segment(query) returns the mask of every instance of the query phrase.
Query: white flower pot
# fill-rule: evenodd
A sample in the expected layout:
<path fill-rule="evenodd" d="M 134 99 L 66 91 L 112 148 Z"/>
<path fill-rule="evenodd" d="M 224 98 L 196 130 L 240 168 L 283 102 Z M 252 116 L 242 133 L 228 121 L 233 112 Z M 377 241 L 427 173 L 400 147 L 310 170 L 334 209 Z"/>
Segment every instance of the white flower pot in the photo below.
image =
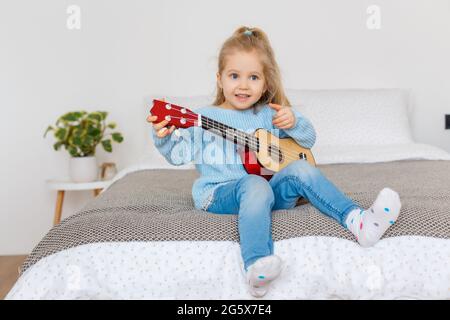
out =
<path fill-rule="evenodd" d="M 95 155 L 90 157 L 71 157 L 69 164 L 69 171 L 70 177 L 73 182 L 92 182 L 98 180 L 98 168 L 96 159 Z"/>

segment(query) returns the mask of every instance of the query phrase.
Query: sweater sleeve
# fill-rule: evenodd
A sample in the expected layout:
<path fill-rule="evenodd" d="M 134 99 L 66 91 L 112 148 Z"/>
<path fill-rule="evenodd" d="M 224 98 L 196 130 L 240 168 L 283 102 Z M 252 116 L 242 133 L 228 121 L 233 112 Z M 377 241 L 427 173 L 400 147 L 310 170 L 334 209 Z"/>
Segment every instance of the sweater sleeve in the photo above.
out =
<path fill-rule="evenodd" d="M 177 129 L 180 135 L 176 135 L 175 131 L 163 138 L 158 137 L 155 130 L 152 130 L 152 135 L 155 146 L 168 162 L 175 166 L 186 164 L 194 160 L 197 152 L 200 150 L 202 141 L 202 135 L 201 128 L 195 127 L 191 127 L 184 129 L 183 128 Z"/>
<path fill-rule="evenodd" d="M 303 147 L 308 149 L 312 148 L 316 140 L 316 133 L 314 128 L 311 122 L 299 112 L 296 110 L 292 110 L 296 118 L 296 121 L 293 127 L 289 129 L 280 129 L 276 127 L 272 124 L 273 117 L 276 113 L 275 110 L 269 108 L 272 112 L 271 111 L 270 123 L 272 130 L 279 131 L 278 138 L 284 138 L 291 137 L 299 144 Z"/>

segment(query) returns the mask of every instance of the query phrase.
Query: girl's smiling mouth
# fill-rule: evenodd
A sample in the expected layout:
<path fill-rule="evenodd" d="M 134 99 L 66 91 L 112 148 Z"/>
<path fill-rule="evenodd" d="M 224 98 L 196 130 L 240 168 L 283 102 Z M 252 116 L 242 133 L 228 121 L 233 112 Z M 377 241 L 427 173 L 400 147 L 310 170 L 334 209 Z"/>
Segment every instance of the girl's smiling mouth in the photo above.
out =
<path fill-rule="evenodd" d="M 236 96 L 239 101 L 244 101 L 250 98 L 250 95 L 246 94 L 237 94 L 236 93 L 235 98 Z"/>

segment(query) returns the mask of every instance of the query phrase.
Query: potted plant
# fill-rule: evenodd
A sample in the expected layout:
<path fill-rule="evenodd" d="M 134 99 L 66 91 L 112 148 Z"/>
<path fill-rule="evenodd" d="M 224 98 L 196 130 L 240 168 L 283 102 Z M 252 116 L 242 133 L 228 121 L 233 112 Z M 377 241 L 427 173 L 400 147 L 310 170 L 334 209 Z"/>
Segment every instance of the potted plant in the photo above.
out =
<path fill-rule="evenodd" d="M 107 112 L 101 111 L 97 111 L 89 113 L 85 111 L 73 111 L 65 114 L 58 118 L 54 127 L 49 125 L 44 134 L 44 139 L 49 131 L 53 131 L 57 141 L 53 144 L 54 150 L 58 151 L 63 146 L 68 151 L 71 156 L 69 167 L 71 179 L 75 182 L 88 182 L 95 181 L 98 176 L 98 169 L 95 155 L 96 147 L 100 142 L 106 152 L 112 152 L 112 141 L 119 143 L 123 142 L 123 135 L 119 132 L 114 132 L 106 133 L 107 130 L 116 128 L 116 123 L 112 122 L 106 123 Z"/>

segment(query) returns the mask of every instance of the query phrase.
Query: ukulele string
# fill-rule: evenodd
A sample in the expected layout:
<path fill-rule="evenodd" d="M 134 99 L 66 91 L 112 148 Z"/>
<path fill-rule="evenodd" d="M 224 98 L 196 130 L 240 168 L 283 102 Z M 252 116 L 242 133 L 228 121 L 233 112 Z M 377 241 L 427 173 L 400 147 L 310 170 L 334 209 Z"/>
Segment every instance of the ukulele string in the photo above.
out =
<path fill-rule="evenodd" d="M 293 153 L 288 150 L 286 150 L 281 153 L 281 152 L 282 151 L 277 148 L 277 150 L 272 150 L 270 153 L 278 157 L 278 159 L 280 158 L 280 154 L 289 160 L 300 160 L 300 159 L 296 153 Z M 184 119 L 195 125 L 195 122 L 199 122 L 196 120 L 188 119 L 180 117 L 173 116 L 169 116 L 172 118 L 177 119 Z M 213 123 L 208 123 L 211 127 L 213 129 L 217 129 L 220 133 L 220 129 L 224 129 L 225 128 L 220 128 L 220 126 L 216 125 Z M 258 149 L 259 145 L 259 144 L 258 141 L 256 145 L 252 143 L 249 141 L 247 141 L 249 146 L 253 147 L 254 149 Z M 245 139 L 241 140 L 242 144 L 245 144 Z M 208 122 L 207 118 L 206 117 L 206 122 Z M 198 114 L 194 114 L 192 115 L 196 115 Z M 255 138 L 257 137 L 253 137 L 251 138 Z"/>
<path fill-rule="evenodd" d="M 298 160 L 300 159 L 297 153 L 289 151 L 290 150 L 286 150 L 281 154 L 283 155 L 287 155 L 286 159 L 293 160 Z M 218 127 L 214 126 L 214 122 L 217 122 L 219 126 L 220 125 L 222 125 L 220 123 L 216 121 L 212 119 L 207 118 L 200 114 L 202 118 L 204 118 L 208 123 L 208 119 L 214 121 L 211 126 L 215 129 L 221 130 L 220 126 Z M 193 116 L 198 117 L 198 114 L 193 112 L 186 108 L 183 108 L 186 110 L 186 114 Z M 260 148 L 259 147 L 259 138 L 254 136 L 250 136 L 251 140 L 256 138 L 257 142 L 256 141 L 257 146 L 251 145 L 256 149 Z M 271 153 L 277 155 L 279 160 L 281 151 L 279 149 L 275 152 L 271 152 Z M 234 130 L 236 129 L 230 128 Z"/>
<path fill-rule="evenodd" d="M 288 150 L 283 151 L 282 153 L 278 148 L 277 150 L 273 150 L 269 153 L 278 157 L 279 160 L 280 156 L 280 155 L 285 157 L 286 159 L 294 161 L 296 160 L 300 160 L 300 159 L 296 153 L 293 153 Z M 210 125 L 212 129 L 216 129 L 220 132 L 222 128 L 221 128 L 213 123 L 212 123 L 208 125 Z M 252 144 L 251 142 L 247 140 L 249 146 L 253 147 L 254 149 L 258 149 L 259 142 L 257 142 L 257 145 Z M 196 120 L 189 119 L 183 118 L 186 120 L 191 122 L 195 125 Z M 184 119 L 181 117 L 171 116 L 171 118 L 178 119 Z M 242 139 L 242 144 L 245 144 L 245 139 Z M 208 118 L 203 119 L 207 121 L 204 122 L 208 122 Z M 193 115 L 197 116 L 197 113 Z M 257 138 L 255 137 L 250 137 L 253 138 Z M 219 135 L 222 136 L 223 138 L 223 135 Z"/>
<path fill-rule="evenodd" d="M 298 160 L 300 159 L 296 153 L 293 153 L 288 150 L 285 150 L 282 154 L 279 149 L 275 151 L 272 151 L 271 154 L 277 155 L 279 160 L 280 156 L 281 153 L 282 157 L 284 154 L 286 159 L 291 160 Z M 220 133 L 220 129 L 223 129 L 213 123 L 209 124 L 213 129 L 217 129 Z M 258 145 L 255 145 L 251 143 L 249 143 L 250 146 L 256 149 L 258 148 Z M 198 121 L 196 120 L 189 119 L 183 118 L 189 121 L 191 121 L 195 126 L 195 121 Z M 184 119 L 181 117 L 171 116 L 171 118 L 180 119 Z M 206 122 L 208 122 L 208 118 L 205 118 Z M 193 114 L 193 115 L 198 116 L 197 114 Z M 241 142 L 244 144 L 244 141 Z M 251 138 L 255 138 L 257 137 L 253 137 Z M 220 135 L 220 136 L 224 137 L 221 135 Z M 249 142 L 251 141 L 246 141 Z"/>

